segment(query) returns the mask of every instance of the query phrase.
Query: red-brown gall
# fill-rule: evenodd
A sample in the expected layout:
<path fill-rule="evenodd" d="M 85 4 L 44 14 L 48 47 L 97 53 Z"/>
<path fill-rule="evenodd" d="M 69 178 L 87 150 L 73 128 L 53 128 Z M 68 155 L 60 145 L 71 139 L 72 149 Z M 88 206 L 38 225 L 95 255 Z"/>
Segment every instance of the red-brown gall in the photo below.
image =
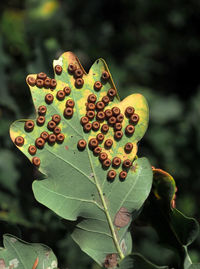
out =
<path fill-rule="evenodd" d="M 46 73 L 42 72 L 41 72 L 37 74 L 37 79 L 45 80 L 47 77 Z"/>
<path fill-rule="evenodd" d="M 105 112 L 105 116 L 107 119 L 113 116 L 112 111 L 111 109 L 106 109 Z"/>
<path fill-rule="evenodd" d="M 36 85 L 38 88 L 42 88 L 44 84 L 44 81 L 41 79 L 37 79 L 36 81 Z"/>
<path fill-rule="evenodd" d="M 48 132 L 44 131 L 40 134 L 40 137 L 45 141 L 47 141 L 49 135 Z"/>
<path fill-rule="evenodd" d="M 132 107 L 130 106 L 126 108 L 125 113 L 126 117 L 129 117 L 134 114 L 135 109 Z"/>
<path fill-rule="evenodd" d="M 102 83 L 100 81 L 96 81 L 94 84 L 94 88 L 97 92 L 98 91 L 102 88 Z"/>
<path fill-rule="evenodd" d="M 136 128 L 132 125 L 128 125 L 127 127 L 126 125 L 125 131 L 126 135 L 130 136 L 131 135 L 134 133 L 135 129 Z"/>
<path fill-rule="evenodd" d="M 35 125 L 33 121 L 32 120 L 28 120 L 27 122 L 26 120 L 24 127 L 27 132 L 31 132 L 34 128 L 34 124 Z"/>
<path fill-rule="evenodd" d="M 133 164 L 132 163 L 129 159 L 125 159 L 127 160 L 124 160 L 123 165 L 124 168 L 131 168 L 129 167 Z"/>
<path fill-rule="evenodd" d="M 38 116 L 36 121 L 38 126 L 42 126 L 45 122 L 45 117 L 43 116 Z"/>
<path fill-rule="evenodd" d="M 101 153 L 102 149 L 102 148 L 98 146 L 99 147 L 97 147 L 93 150 L 93 154 L 96 156 L 97 156 Z"/>
<path fill-rule="evenodd" d="M 75 104 L 74 100 L 70 99 L 69 98 L 66 102 L 66 107 L 70 107 L 73 108 Z"/>
<path fill-rule="evenodd" d="M 104 160 L 102 164 L 104 168 L 109 168 L 111 164 L 111 160 L 109 159 L 105 159 L 107 160 Z"/>
<path fill-rule="evenodd" d="M 41 159 L 37 157 L 33 157 L 32 160 L 33 165 L 37 167 L 39 167 L 41 162 L 40 160 Z"/>
<path fill-rule="evenodd" d="M 58 76 L 59 75 L 62 73 L 62 66 L 58 65 L 56 65 L 55 68 L 55 72 Z"/>
<path fill-rule="evenodd" d="M 117 122 L 118 122 L 122 123 L 124 119 L 124 115 L 123 114 L 119 114 L 116 118 Z"/>
<path fill-rule="evenodd" d="M 57 99 L 60 101 L 64 100 L 65 98 L 65 92 L 63 90 L 59 90 L 56 95 Z"/>
<path fill-rule="evenodd" d="M 61 143 L 63 142 L 65 138 L 64 134 L 61 133 L 57 135 L 56 138 L 56 142 L 60 144 Z"/>
<path fill-rule="evenodd" d="M 127 142 L 124 148 L 124 149 L 126 153 L 130 153 L 131 152 L 133 148 L 133 144 L 129 142 L 128 143 Z"/>
<path fill-rule="evenodd" d="M 101 132 L 103 133 L 107 133 L 109 129 L 109 126 L 107 124 L 103 124 L 101 128 Z"/>
<path fill-rule="evenodd" d="M 121 171 L 119 175 L 119 177 L 121 181 L 125 180 L 125 179 L 127 176 L 127 172 L 125 171 Z"/>
<path fill-rule="evenodd" d="M 91 110 L 89 110 L 90 111 L 87 111 L 86 115 L 90 121 L 91 120 L 95 117 L 95 112 Z"/>
<path fill-rule="evenodd" d="M 133 114 L 130 118 L 130 123 L 133 123 L 131 124 L 136 125 L 138 123 L 139 119 L 139 115 L 137 114 Z"/>
<path fill-rule="evenodd" d="M 51 84 L 51 79 L 47 77 L 44 81 L 44 87 L 47 89 L 49 89 Z"/>
<path fill-rule="evenodd" d="M 96 119 L 100 121 L 103 121 L 105 118 L 105 113 L 102 111 L 98 111 L 96 115 Z"/>
<path fill-rule="evenodd" d="M 74 72 L 74 76 L 77 80 L 77 78 L 82 78 L 83 74 L 83 71 L 79 68 L 75 70 Z"/>
<path fill-rule="evenodd" d="M 84 139 L 80 139 L 82 140 L 79 140 L 77 146 L 79 150 L 84 150 L 85 149 L 87 144 L 85 140 Z"/>
<path fill-rule="evenodd" d="M 99 142 L 102 142 L 104 139 L 104 135 L 101 133 L 99 133 L 96 137 Z"/>
<path fill-rule="evenodd" d="M 103 71 L 102 74 L 101 78 L 106 81 L 110 78 L 110 76 L 108 72 L 107 71 Z"/>
<path fill-rule="evenodd" d="M 99 159 L 101 162 L 105 161 L 108 157 L 107 153 L 103 152 L 102 151 L 99 155 Z"/>
<path fill-rule="evenodd" d="M 85 81 L 81 78 L 77 78 L 75 81 L 75 87 L 77 88 L 81 88 L 83 86 L 84 82 Z"/>
<path fill-rule="evenodd" d="M 108 105 L 108 104 L 110 100 L 108 96 L 107 95 L 102 98 L 102 102 L 106 105 Z"/>
<path fill-rule="evenodd" d="M 107 174 L 107 179 L 110 181 L 114 180 L 116 176 L 116 172 L 114 170 L 110 170 Z"/>
<path fill-rule="evenodd" d="M 88 103 L 86 109 L 89 110 L 95 110 L 95 104 L 93 103 Z"/>
<path fill-rule="evenodd" d="M 98 145 L 98 140 L 95 138 L 93 138 L 89 140 L 89 145 L 90 149 L 93 149 L 97 147 Z"/>
<path fill-rule="evenodd" d="M 55 89 L 57 85 L 57 83 L 55 79 L 51 79 L 50 86 L 51 89 Z"/>
<path fill-rule="evenodd" d="M 37 149 L 34 145 L 30 145 L 28 149 L 29 154 L 31 155 L 35 155 L 37 151 Z"/>
<path fill-rule="evenodd" d="M 91 130 L 92 126 L 92 124 L 88 122 L 88 123 L 85 124 L 83 128 L 85 132 L 89 132 Z"/>
<path fill-rule="evenodd" d="M 105 105 L 102 101 L 98 101 L 96 104 L 96 110 L 98 110 L 99 111 L 104 109 Z"/>
<path fill-rule="evenodd" d="M 21 136 L 19 136 L 15 138 L 15 144 L 20 147 L 24 145 L 24 138 Z"/>
<path fill-rule="evenodd" d="M 38 114 L 44 116 L 45 115 L 47 110 L 46 106 L 42 105 L 43 106 L 39 106 L 38 110 Z"/>
<path fill-rule="evenodd" d="M 35 140 L 35 144 L 37 148 L 42 149 L 44 147 L 45 141 L 45 140 L 40 137 Z"/>
<path fill-rule="evenodd" d="M 29 76 L 27 79 L 28 84 L 33 87 L 34 85 L 35 87 L 36 79 L 33 77 Z"/>
<path fill-rule="evenodd" d="M 95 103 L 97 99 L 96 95 L 92 94 L 91 93 L 88 97 L 88 102 Z"/>
<path fill-rule="evenodd" d="M 48 138 L 49 145 L 50 144 L 54 144 L 56 140 L 56 135 L 54 134 L 50 134 Z"/>
<path fill-rule="evenodd" d="M 118 168 L 119 167 L 121 163 L 121 159 L 118 157 L 114 157 L 112 161 L 112 163 L 113 167 Z"/>
<path fill-rule="evenodd" d="M 83 116 L 80 121 L 82 125 L 84 125 L 89 122 L 89 121 L 88 117 L 84 116 Z"/>
<path fill-rule="evenodd" d="M 109 118 L 108 121 L 109 125 L 114 126 L 114 125 L 116 122 L 116 118 L 113 116 Z"/>
<path fill-rule="evenodd" d="M 121 131 L 116 131 L 114 134 L 114 136 L 116 140 L 120 140 L 122 138 L 123 134 L 123 132 Z"/>
<path fill-rule="evenodd" d="M 71 63 L 68 65 L 68 69 L 69 73 L 74 73 L 74 72 L 77 68 L 77 67 L 74 63 Z"/>
<path fill-rule="evenodd" d="M 113 140 L 109 139 L 107 139 L 104 144 L 105 148 L 111 148 L 113 144 Z"/>
<path fill-rule="evenodd" d="M 71 118 L 73 115 L 73 108 L 71 107 L 67 107 L 66 109 L 65 107 L 64 113 L 64 117 L 67 118 Z"/>
<path fill-rule="evenodd" d="M 115 123 L 114 127 L 115 131 L 120 131 L 122 128 L 122 124 L 118 122 L 116 123 Z"/>
<path fill-rule="evenodd" d="M 69 87 L 64 87 L 63 91 L 64 91 L 67 96 L 70 95 L 71 91 L 71 88 Z"/>
<path fill-rule="evenodd" d="M 48 95 L 47 93 L 45 97 L 45 101 L 47 104 L 51 104 L 53 102 L 54 98 L 52 94 L 48 93 Z"/>
<path fill-rule="evenodd" d="M 61 120 L 61 116 L 57 114 L 55 114 L 52 116 L 52 120 L 58 125 L 59 124 Z"/>
<path fill-rule="evenodd" d="M 100 127 L 100 123 L 98 121 L 94 121 L 92 124 L 92 127 L 93 131 L 98 131 Z"/>
<path fill-rule="evenodd" d="M 113 116 L 117 117 L 120 113 L 120 109 L 117 107 L 113 107 L 112 110 Z"/>
<path fill-rule="evenodd" d="M 116 95 L 116 90 L 112 88 L 110 88 L 107 93 L 108 97 L 109 95 L 110 100 L 114 100 L 113 99 Z"/>
<path fill-rule="evenodd" d="M 56 123 L 52 120 L 48 122 L 47 127 L 50 131 L 53 131 L 56 126 Z"/>
<path fill-rule="evenodd" d="M 54 134 L 57 135 L 61 132 L 61 128 L 57 126 L 56 126 L 53 131 Z"/>

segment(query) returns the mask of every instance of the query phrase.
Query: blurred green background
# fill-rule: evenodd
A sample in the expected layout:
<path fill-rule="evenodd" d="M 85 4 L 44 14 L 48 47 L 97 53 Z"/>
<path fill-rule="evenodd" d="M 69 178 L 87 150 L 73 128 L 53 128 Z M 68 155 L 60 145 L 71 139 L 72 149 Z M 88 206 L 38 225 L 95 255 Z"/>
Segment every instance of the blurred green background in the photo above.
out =
<path fill-rule="evenodd" d="M 69 0 L 8 0 L 0 2 L 0 234 L 8 232 L 19 236 L 29 242 L 41 242 L 50 246 L 58 257 L 60 268 L 80 269 L 87 268 L 97 268 L 93 261 L 83 253 L 79 249 L 72 241 L 66 228 L 58 217 L 43 206 L 38 204 L 34 199 L 31 188 L 33 178 L 37 176 L 32 166 L 26 159 L 13 145 L 9 137 L 9 125 L 15 120 L 21 118 L 27 118 L 34 112 L 31 98 L 25 79 L 28 73 L 38 73 L 42 71 L 52 76 L 52 61 L 65 51 L 72 50 L 78 57 L 87 72 L 95 60 L 100 57 L 105 59 L 113 76 L 117 88 L 122 99 L 133 92 L 140 92 L 147 98 L 150 108 L 150 121 L 148 130 L 139 147 L 139 156 L 147 156 L 153 166 L 166 170 L 175 178 L 178 187 L 177 200 L 177 208 L 187 215 L 200 220 L 200 172 L 199 168 L 200 156 L 200 78 L 199 73 L 200 51 L 200 0 L 172 0 L 164 1 L 124 0 L 114 1 L 100 0 L 75 1 Z M 173 264 L 170 251 L 159 247 L 157 234 L 149 227 L 138 229 L 137 234 L 133 234 L 134 240 L 134 249 L 141 252 L 152 261 L 158 264 Z M 200 236 L 190 248 L 190 252 L 193 262 L 200 261 Z"/>

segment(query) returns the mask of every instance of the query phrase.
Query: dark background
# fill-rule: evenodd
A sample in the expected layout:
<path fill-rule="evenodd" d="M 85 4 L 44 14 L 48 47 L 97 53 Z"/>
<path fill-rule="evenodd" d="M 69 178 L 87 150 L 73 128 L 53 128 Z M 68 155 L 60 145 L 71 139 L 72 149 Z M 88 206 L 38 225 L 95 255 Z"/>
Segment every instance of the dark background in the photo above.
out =
<path fill-rule="evenodd" d="M 10 0 L 1 1 L 0 8 L 0 222 L 0 228 L 1 234 L 8 232 L 13 233 L 30 242 L 41 242 L 50 246 L 57 255 L 60 268 L 98 268 L 91 259 L 81 252 L 77 246 L 71 240 L 66 229 L 59 219 L 51 211 L 40 205 L 34 199 L 31 188 L 35 171 L 25 157 L 13 145 L 9 137 L 9 126 L 15 119 L 28 118 L 33 112 L 33 105 L 25 79 L 28 73 L 38 73 L 43 71 L 52 77 L 52 61 L 60 56 L 64 51 L 72 50 L 78 57 L 87 72 L 95 60 L 101 57 L 105 59 L 113 76 L 117 88 L 122 99 L 133 92 L 140 92 L 146 97 L 150 107 L 150 120 L 148 130 L 139 147 L 139 156 L 146 156 L 154 166 L 166 170 L 175 178 L 178 187 L 177 200 L 177 208 L 188 216 L 192 216 L 200 221 L 200 163 L 199 159 L 200 151 L 200 78 L 199 74 L 200 52 L 200 0 L 176 0 L 160 1 L 130 0 L 111 1 L 105 0 L 98 1 L 62 0 Z M 149 228 L 141 230 L 135 237 L 134 248 L 142 253 L 152 261 L 158 264 L 171 264 L 170 251 L 159 247 L 156 233 Z M 194 262 L 200 261 L 200 236 L 190 248 L 190 256 Z"/>

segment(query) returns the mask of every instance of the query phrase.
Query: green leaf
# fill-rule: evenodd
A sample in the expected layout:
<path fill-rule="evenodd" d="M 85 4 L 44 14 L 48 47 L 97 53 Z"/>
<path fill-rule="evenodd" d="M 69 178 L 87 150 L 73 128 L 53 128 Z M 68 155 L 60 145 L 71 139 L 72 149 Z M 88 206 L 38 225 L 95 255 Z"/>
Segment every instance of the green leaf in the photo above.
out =
<path fill-rule="evenodd" d="M 133 253 L 124 258 L 120 264 L 119 269 L 140 269 L 138 268 L 145 269 L 168 269 L 168 266 L 158 266 L 154 264 L 153 264 L 146 259 L 141 255 L 137 253 Z"/>
<path fill-rule="evenodd" d="M 21 240 L 16 237 L 15 237 L 11 235 L 7 234 L 3 236 L 4 248 L 0 248 L 0 268 L 21 268 L 19 269 L 26 268 L 38 269 L 41 268 L 47 268 L 52 269 L 57 268 L 57 260 L 54 254 L 50 248 L 44 245 L 35 243 L 33 244 L 28 243 Z"/>
<path fill-rule="evenodd" d="M 24 127 L 26 120 L 16 121 L 11 127 L 10 135 L 14 143 L 17 136 L 23 136 L 25 145 L 17 147 L 32 161 L 33 156 L 28 153 L 28 145 L 33 145 L 43 130 L 49 132 L 47 124 L 55 113 L 61 116 L 61 121 L 59 125 L 65 137 L 63 143 L 45 144 L 43 149 L 37 149 L 36 156 L 40 158 L 41 163 L 39 169 L 44 175 L 42 180 L 34 181 L 33 186 L 34 195 L 39 202 L 45 205 L 65 219 L 72 221 L 76 221 L 76 225 L 73 229 L 72 234 L 73 239 L 78 243 L 82 250 L 91 256 L 98 264 L 103 264 L 107 255 L 114 253 L 120 259 L 131 252 L 131 237 L 128 230 L 131 220 L 135 219 L 150 191 L 152 182 L 152 171 L 149 162 L 144 158 L 136 159 L 137 143 L 142 137 L 147 129 L 148 119 L 148 108 L 145 98 L 139 94 L 133 94 L 120 102 L 118 96 L 111 98 L 105 109 L 118 107 L 124 116 L 122 124 L 123 137 L 119 141 L 114 138 L 114 129 L 110 125 L 108 133 L 104 135 L 104 141 L 98 144 L 111 162 L 117 155 L 121 160 L 121 164 L 118 168 L 110 166 L 107 170 L 102 164 L 99 159 L 87 145 L 85 150 L 78 150 L 78 141 L 83 138 L 88 145 L 91 138 L 95 138 L 100 131 L 84 132 L 80 120 L 86 113 L 86 107 L 88 96 L 92 93 L 96 95 L 97 101 L 101 101 L 102 97 L 106 96 L 111 87 L 115 92 L 115 87 L 105 62 L 101 59 L 97 60 L 91 68 L 87 75 L 75 55 L 70 52 L 64 54 L 53 64 L 62 66 L 62 73 L 55 75 L 57 85 L 55 90 L 30 86 L 31 92 L 37 113 L 39 105 L 44 105 L 48 108 L 45 117 L 45 124 L 39 127 L 34 119 L 35 127 L 31 132 L 25 132 Z M 129 123 L 129 119 L 125 114 L 125 109 L 129 106 L 134 107 L 135 113 L 139 115 L 139 120 L 135 127 L 134 133 L 130 136 L 126 135 L 125 128 Z M 73 64 L 82 70 L 84 83 L 83 87 L 77 87 L 75 79 L 68 71 L 69 64 Z M 67 99 L 74 99 L 73 117 L 68 118 L 63 115 Z M 67 86 L 71 88 L 71 93 L 61 101 L 57 98 L 57 92 Z M 54 99 L 52 104 L 45 104 L 45 97 L 47 93 L 51 93 Z M 124 147 L 127 142 L 132 143 L 133 147 L 132 152 L 125 152 Z M 128 169 L 124 169 L 122 163 L 127 159 L 131 160 L 132 166 Z M 108 173 L 111 169 L 116 172 L 116 177 L 113 181 L 108 178 Z M 94 90 L 94 84 L 97 80 L 103 84 L 101 90 Z M 114 143 L 109 150 L 104 143 L 106 139 L 111 139 Z M 119 173 L 123 170 L 127 172 L 126 180 L 119 179 Z M 103 71 L 107 71 L 110 77 L 107 81 L 101 78 Z M 30 75 L 27 80 L 31 77 L 36 78 L 36 75 Z M 101 125 L 107 121 L 102 122 L 96 119 Z"/>
<path fill-rule="evenodd" d="M 191 269 L 200 269 L 200 264 L 193 264 L 188 268 Z"/>
<path fill-rule="evenodd" d="M 172 249 L 177 256 L 177 264 L 178 268 L 182 268 L 187 269 L 191 265 L 191 261 L 188 254 L 187 250 L 187 246 L 191 244 L 196 238 L 198 234 L 199 230 L 199 226 L 196 220 L 192 218 L 187 217 L 175 208 L 171 208 L 175 206 L 175 203 L 171 203 L 175 200 L 175 192 L 176 188 L 174 179 L 169 174 L 162 170 L 153 168 L 153 188 L 142 214 L 146 221 L 150 223 L 154 228 L 158 234 L 160 242 L 167 247 Z"/>

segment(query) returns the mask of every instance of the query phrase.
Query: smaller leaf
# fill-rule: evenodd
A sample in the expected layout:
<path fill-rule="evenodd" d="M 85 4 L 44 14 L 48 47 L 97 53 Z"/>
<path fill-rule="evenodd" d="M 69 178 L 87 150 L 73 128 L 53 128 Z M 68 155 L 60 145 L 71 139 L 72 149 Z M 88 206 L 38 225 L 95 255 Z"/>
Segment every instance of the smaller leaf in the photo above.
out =
<path fill-rule="evenodd" d="M 165 201 L 166 203 L 170 202 L 171 203 L 174 197 L 176 190 L 176 185 L 174 180 L 172 176 L 168 173 L 161 169 L 157 169 L 153 168 L 153 192 L 157 199 Z"/>
<path fill-rule="evenodd" d="M 158 234 L 161 243 L 166 246 L 173 250 L 177 257 L 177 264 L 178 268 L 188 269 L 191 263 L 187 250 L 187 246 L 191 244 L 195 240 L 197 236 L 199 231 L 199 227 L 197 222 L 195 219 L 187 217 L 181 213 L 181 212 L 174 208 L 173 203 L 175 197 L 176 187 L 175 182 L 172 176 L 166 172 L 160 169 L 153 168 L 153 186 L 152 190 L 142 214 L 142 216 L 146 218 L 145 220 L 155 229 Z"/>
<path fill-rule="evenodd" d="M 50 248 L 44 245 L 40 244 L 35 244 L 37 243 L 32 244 L 25 242 L 19 239 L 18 238 L 8 234 L 7 234 L 3 236 L 4 248 L 0 248 L 0 268 L 28 268 L 37 269 L 41 268 L 56 269 L 57 267 L 57 260 L 54 254 Z"/>
<path fill-rule="evenodd" d="M 121 269 L 140 269 L 138 268 L 145 269 L 166 269 L 169 267 L 167 266 L 158 266 L 154 264 L 153 264 L 146 259 L 141 255 L 137 253 L 133 253 L 135 254 L 131 254 L 124 259 L 123 259 L 118 268 Z"/>

